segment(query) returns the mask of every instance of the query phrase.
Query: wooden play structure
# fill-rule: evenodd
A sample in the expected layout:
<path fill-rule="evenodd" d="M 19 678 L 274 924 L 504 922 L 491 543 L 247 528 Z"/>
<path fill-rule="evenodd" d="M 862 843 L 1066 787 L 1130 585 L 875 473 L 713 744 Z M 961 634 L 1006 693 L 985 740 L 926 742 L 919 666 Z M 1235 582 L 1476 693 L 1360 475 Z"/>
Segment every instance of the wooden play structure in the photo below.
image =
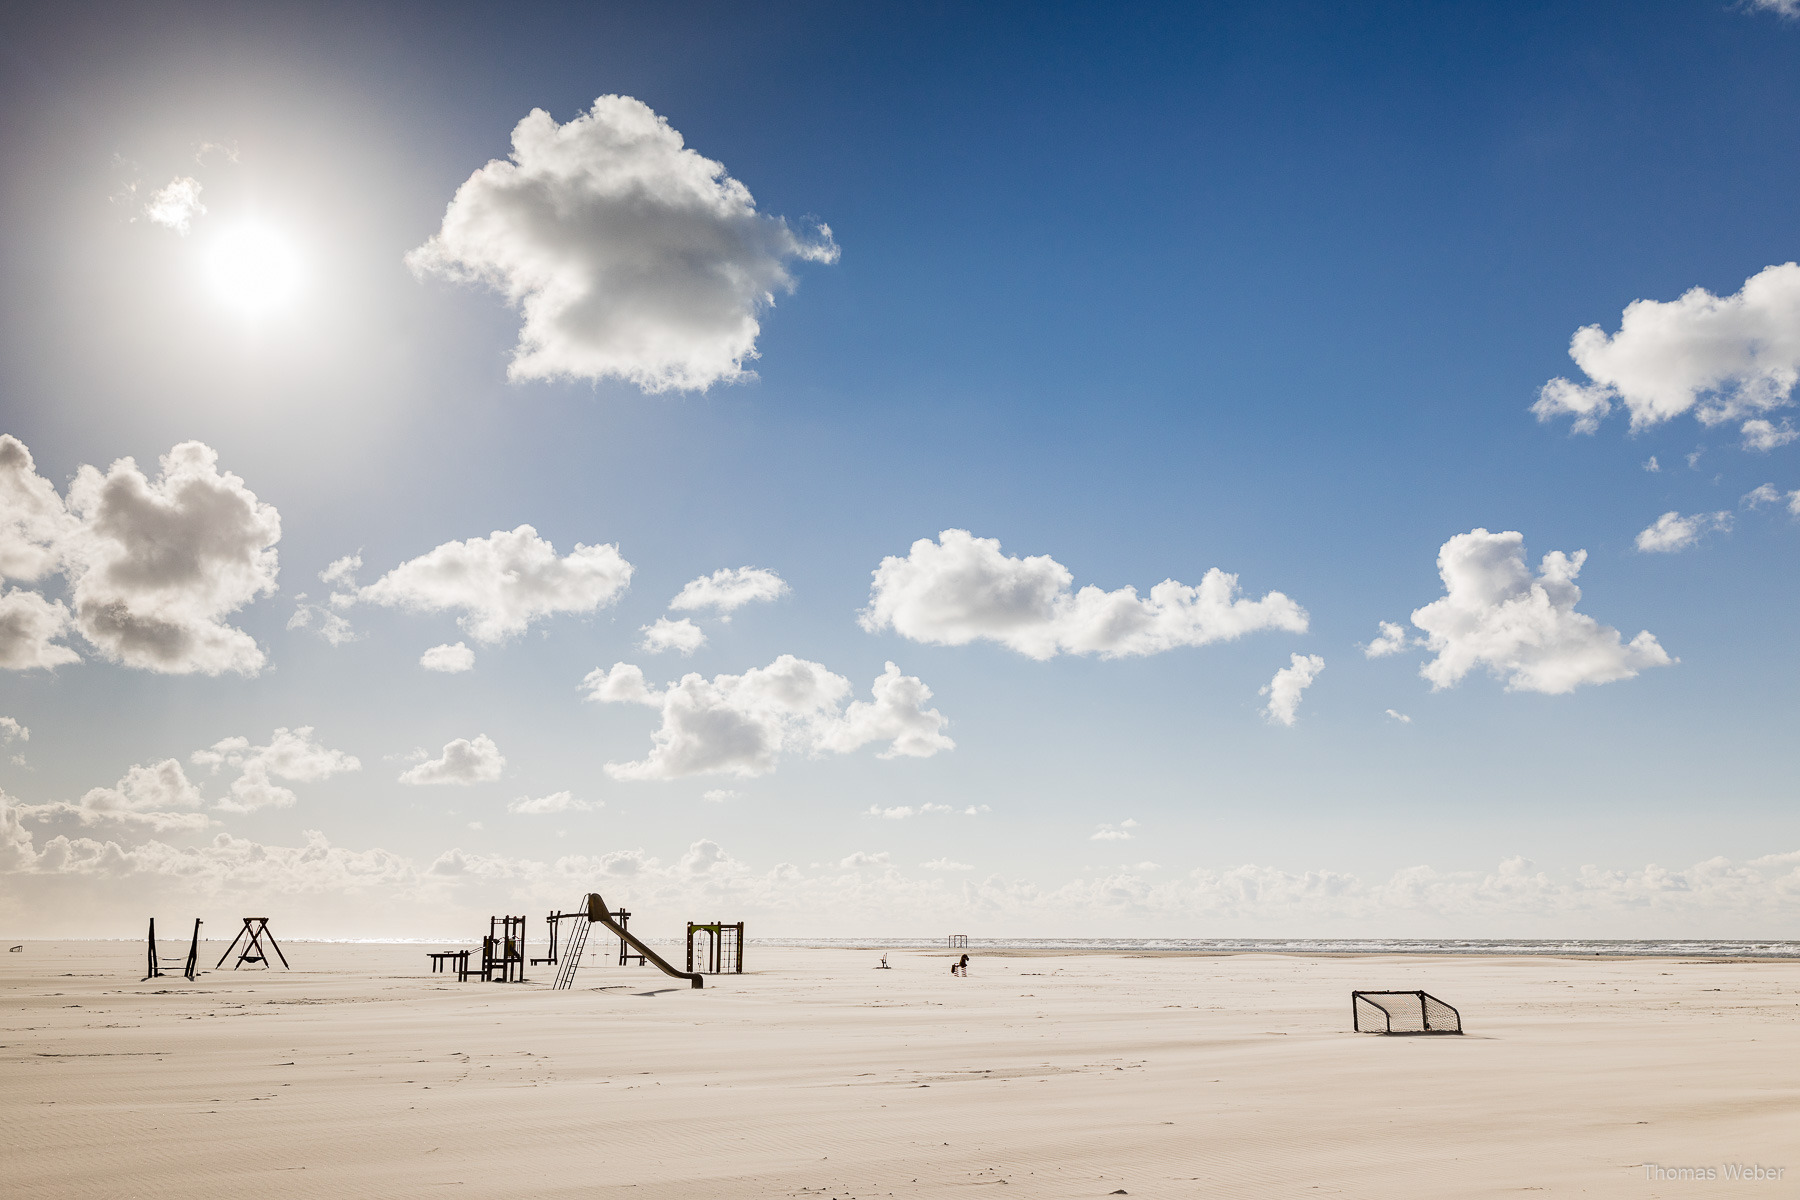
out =
<path fill-rule="evenodd" d="M 454 972 L 460 982 L 471 978 L 499 982 L 525 982 L 526 965 L 556 965 L 555 989 L 569 989 L 581 961 L 592 925 L 598 924 L 620 939 L 619 961 L 622 966 L 635 957 L 640 965 L 653 965 L 672 977 L 688 980 L 692 988 L 704 987 L 700 971 L 679 971 L 628 930 L 629 910 L 610 910 L 597 892 L 585 895 L 582 907 L 573 911 L 553 911 L 547 914 L 547 952 L 543 957 L 527 959 L 525 940 L 525 916 L 490 917 L 490 933 L 483 938 L 479 966 L 471 965 L 473 950 L 426 952 L 434 973 Z M 735 925 L 690 925 L 689 953 L 692 958 L 694 930 L 720 930 L 733 940 L 736 970 L 742 972 L 742 923 Z M 719 951 L 715 948 L 711 958 L 714 974 L 721 970 Z M 564 920 L 575 923 L 566 933 L 561 930 Z M 715 935 L 712 942 L 716 948 L 722 939 Z"/>
<path fill-rule="evenodd" d="M 688 980 L 692 988 L 704 988 L 704 980 L 700 973 L 676 969 L 625 927 L 598 893 L 589 893 L 585 897 L 581 912 L 563 915 L 585 916 L 586 920 L 577 920 L 560 952 L 561 960 L 554 988 L 567 989 L 571 986 L 592 926 L 598 924 L 621 939 L 621 962 L 626 956 L 626 945 L 639 957 L 672 977 Z"/>
<path fill-rule="evenodd" d="M 743 973 L 744 924 L 714 921 L 709 923 L 687 923 L 687 966 L 689 971 L 705 974 Z M 697 946 L 701 954 L 696 956 Z"/>
<path fill-rule="evenodd" d="M 443 973 L 448 972 L 456 974 L 459 981 L 466 981 L 472 972 L 469 963 L 471 951 L 465 949 L 460 951 L 428 952 L 428 958 L 432 961 L 432 973 Z"/>
<path fill-rule="evenodd" d="M 490 917 L 490 933 L 483 940 L 480 974 L 482 980 L 489 982 L 525 982 L 525 916 Z"/>
<path fill-rule="evenodd" d="M 641 967 L 646 965 L 646 958 L 643 954 L 632 955 L 625 940 L 622 936 L 619 943 L 618 965 L 623 966 L 628 965 L 629 960 L 635 956 L 637 965 Z M 627 930 L 631 913 L 627 910 L 620 909 L 613 912 L 613 918 L 618 924 L 621 930 Z"/>
<path fill-rule="evenodd" d="M 202 921 L 195 919 L 192 938 L 184 960 L 175 958 L 163 958 L 158 951 L 154 917 L 149 919 L 148 946 L 148 973 L 143 980 L 161 977 L 168 973 L 164 968 L 172 969 L 180 963 L 182 975 L 191 982 L 197 978 L 198 946 Z"/>
<path fill-rule="evenodd" d="M 953 934 L 947 936 L 947 948 L 952 949 L 960 949 L 967 950 L 969 942 L 967 934 Z"/>
<path fill-rule="evenodd" d="M 553 910 L 546 915 L 547 943 L 547 951 L 544 956 L 530 959 L 530 965 L 556 965 L 558 961 L 559 937 L 559 922 L 563 919 L 575 915 Z"/>
<path fill-rule="evenodd" d="M 268 950 L 272 949 L 284 968 L 291 969 L 272 932 L 268 928 L 268 917 L 243 917 L 243 926 L 220 959 L 215 969 L 222 966 L 238 946 L 240 941 L 244 942 L 244 947 L 233 966 L 234 971 L 247 963 L 260 964 L 265 970 L 270 967 L 267 957 Z"/>

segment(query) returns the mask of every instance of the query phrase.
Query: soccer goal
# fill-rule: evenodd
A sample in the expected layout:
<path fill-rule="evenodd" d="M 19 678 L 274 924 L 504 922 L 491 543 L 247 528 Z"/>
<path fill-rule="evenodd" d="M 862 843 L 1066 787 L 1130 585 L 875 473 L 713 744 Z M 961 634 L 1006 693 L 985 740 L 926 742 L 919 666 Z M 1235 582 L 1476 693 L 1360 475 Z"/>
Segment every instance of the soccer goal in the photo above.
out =
<path fill-rule="evenodd" d="M 1424 991 L 1353 991 L 1353 1027 L 1356 1032 L 1383 1034 L 1461 1034 L 1460 1014 L 1454 1007 Z"/>

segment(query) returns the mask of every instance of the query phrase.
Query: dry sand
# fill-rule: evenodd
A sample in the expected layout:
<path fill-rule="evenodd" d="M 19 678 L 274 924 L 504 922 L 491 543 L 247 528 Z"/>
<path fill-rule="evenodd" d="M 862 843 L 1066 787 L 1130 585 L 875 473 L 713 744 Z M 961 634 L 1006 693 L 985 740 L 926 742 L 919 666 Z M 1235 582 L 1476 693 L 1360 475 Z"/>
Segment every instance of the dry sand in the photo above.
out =
<path fill-rule="evenodd" d="M 944 953 L 895 952 L 885 973 L 873 951 L 748 948 L 751 971 L 696 992 L 647 968 L 584 967 L 573 992 L 550 991 L 546 967 L 526 986 L 462 983 L 426 973 L 425 947 L 286 943 L 293 969 L 138 982 L 141 943 L 29 943 L 21 954 L 0 953 L 0 1193 L 14 1197 L 712 1197 L 1049 1196 L 1447 1197 L 1582 1193 L 1595 1196 L 1795 1195 L 1800 1180 L 1800 962 L 1481 958 L 977 954 L 968 979 L 951 979 Z M 1462 1008 L 1467 1037 L 1384 1038 L 1348 1032 L 1350 989 L 1425 987 Z M 1646 1181 L 1643 1163 L 1705 1167 L 1740 1161 L 1788 1169 L 1781 1182 Z"/>

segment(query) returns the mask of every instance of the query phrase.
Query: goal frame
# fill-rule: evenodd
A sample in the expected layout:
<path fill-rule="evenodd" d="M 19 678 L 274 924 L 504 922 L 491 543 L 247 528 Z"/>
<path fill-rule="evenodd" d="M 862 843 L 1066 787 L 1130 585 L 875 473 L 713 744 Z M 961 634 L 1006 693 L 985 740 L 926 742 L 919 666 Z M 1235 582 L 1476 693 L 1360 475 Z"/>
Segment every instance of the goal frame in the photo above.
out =
<path fill-rule="evenodd" d="M 1461 1035 L 1463 1031 L 1459 1009 L 1424 990 L 1354 990 L 1352 994 L 1353 1032 L 1395 1036 Z M 1421 1028 L 1416 1029 L 1393 1029 L 1395 1012 L 1402 996 L 1417 1004 Z M 1368 1004 L 1384 1015 L 1386 1028 L 1364 1028 L 1361 1004 Z M 1436 1005 L 1449 1012 L 1454 1022 L 1454 1028 L 1434 1027 L 1429 1005 Z"/>

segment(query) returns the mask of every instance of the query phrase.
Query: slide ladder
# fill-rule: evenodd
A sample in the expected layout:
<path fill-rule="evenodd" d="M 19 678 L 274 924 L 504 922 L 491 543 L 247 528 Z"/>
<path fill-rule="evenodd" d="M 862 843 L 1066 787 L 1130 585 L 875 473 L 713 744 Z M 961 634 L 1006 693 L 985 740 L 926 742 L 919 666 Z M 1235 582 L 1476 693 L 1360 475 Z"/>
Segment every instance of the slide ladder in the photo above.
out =
<path fill-rule="evenodd" d="M 593 924 L 600 924 L 633 948 L 649 962 L 671 977 L 688 980 L 692 989 L 704 988 L 704 977 L 699 973 L 678 970 L 633 934 L 613 920 L 611 911 L 599 893 L 589 893 L 584 898 L 583 906 L 588 919 L 586 924 L 578 924 L 571 939 L 569 952 L 559 971 L 556 987 L 565 989 L 571 986 L 576 967 L 580 960 L 579 948 L 584 947 L 587 934 Z"/>
<path fill-rule="evenodd" d="M 571 987 L 576 970 L 580 963 L 590 927 L 590 922 L 577 920 L 566 944 L 561 950 L 559 967 L 554 986 L 557 990 L 565 990 Z"/>

